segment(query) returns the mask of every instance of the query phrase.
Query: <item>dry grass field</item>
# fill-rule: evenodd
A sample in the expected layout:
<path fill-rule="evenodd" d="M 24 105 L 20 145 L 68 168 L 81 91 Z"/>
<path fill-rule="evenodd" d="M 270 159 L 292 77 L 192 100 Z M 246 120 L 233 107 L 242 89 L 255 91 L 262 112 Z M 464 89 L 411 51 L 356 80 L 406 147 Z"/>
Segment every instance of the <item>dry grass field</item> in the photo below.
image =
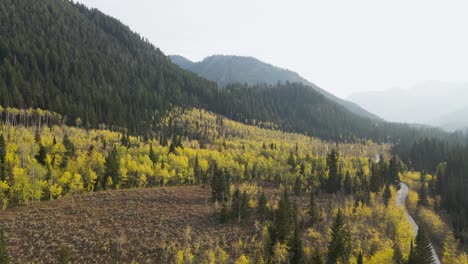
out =
<path fill-rule="evenodd" d="M 238 227 L 234 225 L 220 226 L 213 217 L 214 207 L 209 201 L 210 187 L 171 187 L 168 188 L 120 190 L 71 196 L 58 200 L 39 203 L 29 207 L 21 207 L 0 212 L 0 227 L 6 231 L 12 263 L 57 263 L 60 249 L 64 247 L 69 248 L 71 263 L 130 263 L 134 261 L 141 263 L 166 263 L 175 255 L 168 241 L 184 244 L 187 225 L 192 228 L 190 244 L 194 244 L 201 249 L 212 246 L 220 241 L 226 245 L 241 239 L 247 242 L 255 232 L 255 228 Z M 227 248 L 228 253 L 236 255 L 233 248 Z"/>

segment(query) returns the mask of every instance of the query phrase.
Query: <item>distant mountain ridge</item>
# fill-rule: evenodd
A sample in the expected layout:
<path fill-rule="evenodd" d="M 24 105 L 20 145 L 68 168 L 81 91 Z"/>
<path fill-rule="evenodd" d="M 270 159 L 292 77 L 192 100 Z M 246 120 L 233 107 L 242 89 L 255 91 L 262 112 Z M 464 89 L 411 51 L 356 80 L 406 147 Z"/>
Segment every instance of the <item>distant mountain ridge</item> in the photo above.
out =
<path fill-rule="evenodd" d="M 361 92 L 350 95 L 347 99 L 360 105 L 366 109 L 389 121 L 395 122 L 416 123 L 438 126 L 448 130 L 459 129 L 465 127 L 468 121 L 460 111 L 468 112 L 468 104 L 468 84 L 433 81 L 428 81 L 407 89 L 400 89 L 396 88 L 382 91 Z"/>
<path fill-rule="evenodd" d="M 348 110 L 360 116 L 377 120 L 381 120 L 381 118 L 367 111 L 358 105 L 354 103 L 341 99 L 326 91 L 302 77 L 298 73 L 269 64 L 252 57 L 225 55 L 215 55 L 207 57 L 199 62 L 194 62 L 180 55 L 169 56 L 173 63 L 177 64 L 182 68 L 193 72 L 210 80 L 217 82 L 220 86 L 224 87 L 229 84 L 235 83 L 239 83 L 251 85 L 265 84 L 274 85 L 280 82 L 298 82 L 310 86 L 327 98 L 343 106 Z"/>

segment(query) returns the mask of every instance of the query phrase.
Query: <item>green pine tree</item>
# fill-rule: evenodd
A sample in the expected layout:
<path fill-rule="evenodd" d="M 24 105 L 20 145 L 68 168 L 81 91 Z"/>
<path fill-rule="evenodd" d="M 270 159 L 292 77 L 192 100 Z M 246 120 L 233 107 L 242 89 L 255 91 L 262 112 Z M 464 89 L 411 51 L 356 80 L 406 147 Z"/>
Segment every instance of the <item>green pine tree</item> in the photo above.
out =
<path fill-rule="evenodd" d="M 278 241 L 283 242 L 289 237 L 291 230 L 291 214 L 292 210 L 291 205 L 289 199 L 287 190 L 285 190 L 282 195 L 278 203 L 278 207 L 275 213 L 275 217 L 274 226 L 276 233 L 275 237 Z"/>
<path fill-rule="evenodd" d="M 320 219 L 319 210 L 316 203 L 315 198 L 314 192 L 315 191 L 311 190 L 310 197 L 309 205 L 309 209 L 308 214 L 309 214 L 311 226 L 317 223 Z"/>
<path fill-rule="evenodd" d="M 116 147 L 114 147 L 106 158 L 105 163 L 105 169 L 106 167 L 104 181 L 101 183 L 104 188 L 105 189 L 107 188 L 106 183 L 109 176 L 112 180 L 112 188 L 116 188 L 120 183 L 120 161 L 118 155 L 118 153 Z"/>
<path fill-rule="evenodd" d="M 258 201 L 257 212 L 257 214 L 261 221 L 265 221 L 268 215 L 268 211 L 267 198 L 264 192 L 262 192 Z"/>
<path fill-rule="evenodd" d="M 386 184 L 386 186 L 383 193 L 383 202 L 385 206 L 386 207 L 387 207 L 390 201 L 392 196 L 389 184 Z"/>
<path fill-rule="evenodd" d="M 327 184 L 327 189 L 328 193 L 334 193 L 340 190 L 341 188 L 341 179 L 339 174 L 338 167 L 339 154 L 334 148 L 329 155 L 327 157 L 326 161 L 328 169 L 329 174 Z"/>
<path fill-rule="evenodd" d="M 3 230 L 0 230 L 0 264 L 7 264 L 11 261 L 10 260 L 7 247 L 7 241 Z"/>
<path fill-rule="evenodd" d="M 349 231 L 346 225 L 344 217 L 340 208 L 337 215 L 331 228 L 331 240 L 328 245 L 327 264 L 335 264 L 340 260 L 341 262 L 346 263 L 349 261 L 351 253 L 351 239 Z"/>
<path fill-rule="evenodd" d="M 430 264 L 434 263 L 431 247 L 430 243 L 426 235 L 424 228 L 420 227 L 418 231 L 418 235 L 416 237 L 414 249 L 414 257 L 413 262 L 408 264 Z"/>
<path fill-rule="evenodd" d="M 310 264 L 324 264 L 323 258 L 319 250 L 316 249 L 312 255 L 311 259 L 310 260 Z"/>
<path fill-rule="evenodd" d="M 302 178 L 301 176 L 297 176 L 296 179 L 294 186 L 294 193 L 296 196 L 300 196 L 302 192 L 302 187 L 303 183 L 302 182 Z"/>
<path fill-rule="evenodd" d="M 291 239 L 289 248 L 290 262 L 288 263 L 295 264 L 300 264 L 304 263 L 304 253 L 300 230 L 298 226 L 296 225 L 294 232 L 294 234 Z"/>
<path fill-rule="evenodd" d="M 364 263 L 363 259 L 363 255 L 362 251 L 359 251 L 359 253 L 357 259 L 357 264 L 362 264 Z"/>
<path fill-rule="evenodd" d="M 343 185 L 344 185 L 344 191 L 345 195 L 349 195 L 352 194 L 353 186 L 353 184 L 351 176 L 349 171 L 347 171 L 345 177 Z"/>

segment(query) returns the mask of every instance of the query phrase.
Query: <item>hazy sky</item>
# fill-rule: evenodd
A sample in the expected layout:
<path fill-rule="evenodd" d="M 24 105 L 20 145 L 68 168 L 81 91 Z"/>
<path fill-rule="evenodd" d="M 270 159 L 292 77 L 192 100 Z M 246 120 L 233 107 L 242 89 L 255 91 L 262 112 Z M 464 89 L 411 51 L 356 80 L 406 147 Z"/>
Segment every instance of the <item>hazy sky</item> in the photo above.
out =
<path fill-rule="evenodd" d="M 178 54 L 195 61 L 214 54 L 254 56 L 263 61 L 298 72 L 304 77 L 340 97 L 345 97 L 355 91 L 380 90 L 395 87 L 407 87 L 427 80 L 456 81 L 468 82 L 468 1 L 395 0 L 389 1 L 367 0 L 342 0 L 305 1 L 243 0 L 228 1 L 224 0 L 134 0 L 130 1 L 102 0 L 78 0 L 88 6 L 97 8 L 106 13 L 117 18 L 145 37 L 167 54 Z"/>

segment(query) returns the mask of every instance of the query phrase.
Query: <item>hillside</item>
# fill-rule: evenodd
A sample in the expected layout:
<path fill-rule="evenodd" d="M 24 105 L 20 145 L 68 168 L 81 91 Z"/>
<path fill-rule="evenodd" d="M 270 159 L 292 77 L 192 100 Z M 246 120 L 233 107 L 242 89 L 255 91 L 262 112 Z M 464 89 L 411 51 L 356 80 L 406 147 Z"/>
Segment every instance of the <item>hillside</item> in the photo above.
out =
<path fill-rule="evenodd" d="M 383 91 L 365 92 L 353 94 L 347 99 L 362 106 L 366 109 L 390 121 L 397 122 L 416 123 L 439 126 L 446 129 L 450 130 L 454 127 L 462 126 L 464 120 L 460 119 L 456 120 L 451 120 L 450 124 L 444 124 L 443 119 L 450 114 L 468 106 L 466 99 L 468 96 L 468 85 L 460 83 L 450 83 L 430 81 L 412 87 L 408 89 L 392 89 Z"/>
<path fill-rule="evenodd" d="M 98 11 L 72 2 L 55 0 L 34 1 L 20 0 L 7 0 L 0 3 L 1 21 L 0 50 L 0 72 L 5 78 L 0 81 L 0 103 L 3 107 L 40 108 L 59 113 L 64 117 L 63 121 L 69 125 L 81 124 L 87 128 L 107 127 L 116 130 L 127 130 L 134 134 L 156 137 L 171 137 L 159 130 L 163 117 L 175 107 L 189 108 L 193 107 L 202 108 L 246 124 L 272 123 L 284 131 L 297 132 L 332 140 L 347 141 L 362 139 L 391 142 L 406 142 L 425 135 L 444 136 L 440 131 L 428 129 L 424 131 L 401 125 L 388 123 L 357 116 L 309 87 L 298 83 L 289 83 L 270 86 L 258 85 L 254 87 L 237 84 L 224 89 L 218 89 L 216 84 L 180 68 L 174 64 L 158 49 L 118 21 Z"/>
<path fill-rule="evenodd" d="M 368 118 L 379 120 L 380 118 L 375 115 L 368 112 L 356 104 L 339 98 L 301 77 L 298 73 L 271 65 L 251 57 L 216 55 L 208 57 L 199 62 L 193 62 L 188 59 L 178 55 L 170 56 L 172 62 L 187 70 L 191 71 L 199 75 L 217 83 L 222 87 L 235 83 L 254 85 L 265 84 L 274 85 L 280 82 L 296 82 L 304 84 L 311 87 L 327 98 L 343 106 L 348 110 L 357 115 Z"/>

